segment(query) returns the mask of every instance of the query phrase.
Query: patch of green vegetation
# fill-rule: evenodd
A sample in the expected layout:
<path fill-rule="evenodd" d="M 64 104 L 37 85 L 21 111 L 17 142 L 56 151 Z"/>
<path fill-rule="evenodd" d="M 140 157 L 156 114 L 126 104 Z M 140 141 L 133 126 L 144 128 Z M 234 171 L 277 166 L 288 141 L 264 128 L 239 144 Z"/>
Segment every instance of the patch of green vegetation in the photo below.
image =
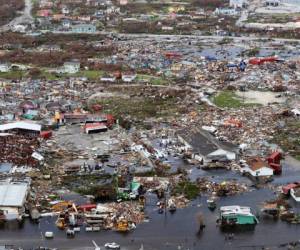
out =
<path fill-rule="evenodd" d="M 128 115 L 134 119 L 143 120 L 147 118 L 156 117 L 163 117 L 173 115 L 178 111 L 176 105 L 176 98 L 160 98 L 138 97 L 129 98 L 115 97 L 107 98 L 96 101 L 103 106 L 107 113 L 111 113 L 117 117 L 123 117 Z"/>
<path fill-rule="evenodd" d="M 251 49 L 250 49 L 242 52 L 241 55 L 244 56 L 253 57 L 258 55 L 260 51 L 260 48 L 256 47 Z"/>
<path fill-rule="evenodd" d="M 165 79 L 161 77 L 159 77 L 148 75 L 142 74 L 138 74 L 137 76 L 137 80 L 139 81 L 143 81 L 148 82 L 153 85 L 167 85 L 169 82 Z"/>
<path fill-rule="evenodd" d="M 250 23 L 279 23 L 283 24 L 288 22 L 292 22 L 296 20 L 300 15 L 297 13 L 290 14 L 280 13 L 276 13 L 276 15 L 274 14 L 255 14 L 250 16 L 245 22 Z"/>
<path fill-rule="evenodd" d="M 103 75 L 103 73 L 102 71 L 94 70 L 83 70 L 78 72 L 74 74 L 64 74 L 52 73 L 45 70 L 43 70 L 40 76 L 42 78 L 44 78 L 48 80 L 54 80 L 65 79 L 71 77 L 86 77 L 87 79 L 92 81 L 97 80 Z"/>
<path fill-rule="evenodd" d="M 184 181 L 180 182 L 173 188 L 172 193 L 174 195 L 181 195 L 183 194 L 186 198 L 191 200 L 192 199 L 196 199 L 199 194 L 199 189 L 196 184 L 193 183 L 189 181 Z"/>
<path fill-rule="evenodd" d="M 222 108 L 237 108 L 251 106 L 255 106 L 259 104 L 251 103 L 244 103 L 242 99 L 236 95 L 233 91 L 229 91 L 227 90 L 221 92 L 214 97 L 213 98 L 212 100 L 215 105 Z"/>
<path fill-rule="evenodd" d="M 220 45 L 231 44 L 229 43 L 233 42 L 233 38 L 227 37 L 225 37 L 217 43 Z"/>
<path fill-rule="evenodd" d="M 76 76 L 81 77 L 85 77 L 89 79 L 90 80 L 99 80 L 99 79 L 103 74 L 103 72 L 98 70 L 83 70 L 85 71 L 81 71 L 75 74 Z"/>
<path fill-rule="evenodd" d="M 75 74 L 61 74 L 53 72 L 49 72 L 45 69 L 41 69 L 40 73 L 36 76 L 35 77 L 36 79 L 40 78 L 48 80 L 54 80 L 65 79 L 71 77 L 85 77 L 89 80 L 94 81 L 99 79 L 103 74 L 103 72 L 98 70 L 82 70 Z M 6 79 L 10 79 L 14 80 L 21 79 L 25 77 L 29 78 L 30 77 L 27 71 L 13 70 L 12 71 L 6 72 L 0 72 L 0 78 Z"/>
<path fill-rule="evenodd" d="M 0 72 L 0 78 L 14 80 L 21 79 L 25 76 L 26 72 L 25 71 L 21 71 L 17 70 L 19 71 L 11 70 L 13 71 L 5 72 Z"/>

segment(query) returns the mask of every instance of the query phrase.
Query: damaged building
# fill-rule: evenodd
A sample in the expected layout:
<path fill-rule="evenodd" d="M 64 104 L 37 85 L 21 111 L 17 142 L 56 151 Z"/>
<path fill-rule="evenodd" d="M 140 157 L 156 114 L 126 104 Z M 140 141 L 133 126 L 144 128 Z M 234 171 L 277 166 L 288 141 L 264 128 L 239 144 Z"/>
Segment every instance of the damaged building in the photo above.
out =
<path fill-rule="evenodd" d="M 25 179 L 21 181 L 16 181 L 11 179 L 7 179 L 0 182 L 0 207 L 1 219 L 5 221 L 8 220 L 17 220 L 21 221 L 24 215 L 25 211 L 25 205 L 28 195 L 30 188 L 30 179 Z"/>
<path fill-rule="evenodd" d="M 228 142 L 223 142 L 219 141 L 213 136 L 207 132 L 201 129 L 195 128 L 191 129 L 185 128 L 185 129 L 178 131 L 177 134 L 179 141 L 184 144 L 184 148 L 186 152 L 192 152 L 192 158 L 202 163 L 221 161 L 225 162 L 228 161 L 235 160 L 237 156 L 238 151 L 236 146 Z"/>

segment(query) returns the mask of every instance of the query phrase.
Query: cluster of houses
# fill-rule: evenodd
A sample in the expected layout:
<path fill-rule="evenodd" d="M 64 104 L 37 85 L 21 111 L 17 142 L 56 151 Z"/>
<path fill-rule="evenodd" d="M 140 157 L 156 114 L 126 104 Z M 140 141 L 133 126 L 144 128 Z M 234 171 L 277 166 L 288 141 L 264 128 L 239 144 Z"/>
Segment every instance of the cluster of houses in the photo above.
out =
<path fill-rule="evenodd" d="M 235 161 L 239 162 L 239 169 L 242 174 L 248 176 L 255 181 L 268 181 L 274 175 L 281 174 L 282 169 L 281 162 L 282 154 L 277 151 L 274 152 L 265 159 L 259 156 L 249 156 L 243 159 L 241 147 L 228 142 L 220 141 L 215 137 L 211 131 L 207 131 L 207 128 L 189 128 L 178 131 L 177 134 L 179 141 L 184 145 L 183 148 L 184 152 L 189 152 L 191 158 L 195 160 L 204 166 L 213 163 L 220 162 L 227 163 Z"/>
<path fill-rule="evenodd" d="M 43 28 L 48 29 L 55 26 L 57 23 L 56 30 L 59 31 L 63 31 L 75 33 L 95 33 L 97 29 L 97 21 L 104 21 L 110 18 L 110 16 L 116 14 L 120 12 L 120 8 L 115 6 L 110 0 L 100 0 L 70 1 L 57 1 L 43 0 L 39 2 L 38 9 L 36 15 L 40 28 L 43 29 Z M 89 9 L 93 8 L 95 10 L 93 14 L 80 14 L 78 8 L 83 9 Z"/>
<path fill-rule="evenodd" d="M 246 0 L 230 0 L 229 5 L 229 7 L 223 8 L 216 8 L 214 12 L 214 14 L 218 15 L 235 16 L 240 14 L 241 10 L 247 6 L 248 5 L 248 1 Z"/>
<path fill-rule="evenodd" d="M 110 27 L 117 26 L 121 23 L 125 24 L 129 23 L 140 23 L 150 21 L 154 18 L 153 15 L 141 14 L 138 13 L 133 16 L 123 11 L 121 13 L 121 7 L 128 4 L 128 0 L 120 0 L 116 3 L 114 3 L 110 0 L 100 0 L 68 1 L 69 0 L 61 1 L 40 0 L 38 4 L 36 15 L 38 25 L 41 30 L 53 30 L 60 32 L 85 33 L 94 33 L 105 25 Z M 176 16 L 185 17 L 189 17 L 190 22 L 188 20 L 177 22 L 176 25 L 189 26 L 193 21 L 197 21 L 197 19 L 203 19 L 209 12 L 206 13 L 204 10 L 200 10 L 186 11 L 183 5 L 176 7 L 169 7 L 169 15 L 160 15 L 159 20 L 171 19 L 175 20 Z M 242 8 L 247 7 L 247 0 L 230 0 L 229 7 L 225 8 L 218 8 L 211 14 L 220 15 L 225 15 L 234 16 L 239 14 Z M 162 23 L 161 28 L 162 31 L 173 31 L 175 27 Z M 185 12 L 184 16 L 181 12 Z"/>

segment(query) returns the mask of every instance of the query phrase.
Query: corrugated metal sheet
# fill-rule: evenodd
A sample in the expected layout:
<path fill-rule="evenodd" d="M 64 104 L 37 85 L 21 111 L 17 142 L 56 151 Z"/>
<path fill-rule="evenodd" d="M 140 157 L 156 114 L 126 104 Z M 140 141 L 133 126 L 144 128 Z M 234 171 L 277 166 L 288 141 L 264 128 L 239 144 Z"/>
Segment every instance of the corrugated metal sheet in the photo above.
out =
<path fill-rule="evenodd" d="M 28 185 L 25 183 L 19 183 L 17 184 L 1 184 L 0 187 L 0 207 L 11 207 L 9 206 L 16 207 L 22 207 L 24 204 L 26 197 L 28 189 Z"/>
<path fill-rule="evenodd" d="M 0 131 L 7 131 L 13 129 L 22 129 L 26 130 L 41 131 L 41 125 L 32 123 L 24 122 L 19 122 L 11 123 L 0 125 Z"/>

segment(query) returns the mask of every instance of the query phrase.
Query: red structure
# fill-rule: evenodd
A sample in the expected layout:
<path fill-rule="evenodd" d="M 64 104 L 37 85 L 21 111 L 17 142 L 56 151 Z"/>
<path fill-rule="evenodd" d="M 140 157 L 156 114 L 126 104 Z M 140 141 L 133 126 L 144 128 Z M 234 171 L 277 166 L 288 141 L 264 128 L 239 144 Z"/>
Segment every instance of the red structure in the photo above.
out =
<path fill-rule="evenodd" d="M 280 152 L 276 151 L 272 153 L 267 159 L 267 160 L 269 164 L 273 163 L 280 164 L 280 162 L 282 158 L 282 154 Z"/>
<path fill-rule="evenodd" d="M 166 52 L 165 55 L 166 58 L 171 59 L 180 58 L 181 56 L 181 54 L 176 52 Z"/>
<path fill-rule="evenodd" d="M 116 121 L 114 116 L 110 114 L 106 114 L 107 123 L 107 127 L 110 128 L 114 125 Z"/>
<path fill-rule="evenodd" d="M 103 108 L 102 105 L 98 104 L 95 104 L 91 107 L 94 112 L 97 112 L 102 111 Z"/>
<path fill-rule="evenodd" d="M 95 204 L 87 204 L 85 205 L 81 205 L 77 207 L 77 209 L 84 212 L 87 211 L 91 211 L 91 210 L 96 208 L 98 206 Z"/>
<path fill-rule="evenodd" d="M 276 151 L 272 153 L 267 159 L 269 166 L 270 167 L 274 170 L 274 174 L 281 174 L 282 170 L 282 166 L 281 166 L 280 162 L 282 158 L 282 154 L 280 152 Z"/>
<path fill-rule="evenodd" d="M 40 137 L 42 137 L 44 139 L 50 139 L 52 136 L 52 131 L 41 131 L 40 133 Z"/>
<path fill-rule="evenodd" d="M 278 61 L 278 58 L 276 57 L 266 57 L 264 58 L 253 58 L 249 59 L 249 64 L 256 65 L 260 65 L 266 62 L 274 62 Z"/>

